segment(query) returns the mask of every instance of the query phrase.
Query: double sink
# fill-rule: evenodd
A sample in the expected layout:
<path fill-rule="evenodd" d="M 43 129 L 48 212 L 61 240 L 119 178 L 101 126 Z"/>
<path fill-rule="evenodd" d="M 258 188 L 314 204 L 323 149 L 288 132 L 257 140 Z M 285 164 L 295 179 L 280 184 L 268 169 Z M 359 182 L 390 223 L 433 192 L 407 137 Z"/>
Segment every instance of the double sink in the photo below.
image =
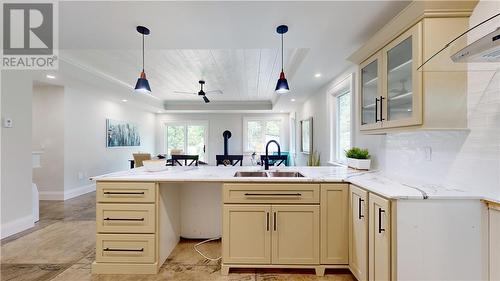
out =
<path fill-rule="evenodd" d="M 234 177 L 283 177 L 300 178 L 305 176 L 299 172 L 291 171 L 240 171 L 235 173 Z"/>

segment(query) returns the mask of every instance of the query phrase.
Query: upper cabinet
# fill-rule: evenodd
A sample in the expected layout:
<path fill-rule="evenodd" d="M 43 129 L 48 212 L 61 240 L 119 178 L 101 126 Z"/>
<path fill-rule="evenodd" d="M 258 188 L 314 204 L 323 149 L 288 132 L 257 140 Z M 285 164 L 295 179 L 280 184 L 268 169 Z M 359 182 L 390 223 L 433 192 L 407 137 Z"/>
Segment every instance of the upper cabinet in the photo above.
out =
<path fill-rule="evenodd" d="M 386 26 L 382 29 L 361 48 L 348 58 L 359 65 L 358 117 L 360 130 L 366 133 L 384 133 L 390 131 L 402 131 L 418 129 L 467 129 L 467 76 L 466 67 L 452 62 L 450 58 L 450 49 L 433 58 L 421 68 L 423 63 L 456 37 L 468 29 L 468 19 L 477 1 L 447 1 L 446 5 L 433 1 L 414 1 Z M 454 45 L 454 50 L 466 45 L 465 39 Z"/>

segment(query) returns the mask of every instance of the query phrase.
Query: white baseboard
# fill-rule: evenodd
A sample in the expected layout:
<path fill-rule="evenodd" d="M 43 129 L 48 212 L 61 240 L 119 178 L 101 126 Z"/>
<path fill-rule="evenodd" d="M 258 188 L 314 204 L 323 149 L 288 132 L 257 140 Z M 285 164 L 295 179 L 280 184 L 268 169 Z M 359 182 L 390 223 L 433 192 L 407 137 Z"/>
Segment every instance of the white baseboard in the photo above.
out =
<path fill-rule="evenodd" d="M 2 224 L 1 223 L 0 236 L 2 239 L 20 232 L 30 228 L 34 226 L 33 220 L 33 216 L 31 214 L 28 216 L 26 216 L 13 221 Z"/>
<path fill-rule="evenodd" d="M 39 191 L 39 200 L 64 200 L 64 192 L 62 191 Z"/>
<path fill-rule="evenodd" d="M 96 190 L 96 186 L 95 183 L 89 185 L 83 186 L 69 190 L 65 191 L 64 194 L 64 200 L 70 199 L 87 193 L 92 192 Z"/>
<path fill-rule="evenodd" d="M 94 184 L 89 184 L 91 185 L 87 185 L 63 191 L 39 191 L 39 196 L 40 200 L 67 200 L 87 193 L 92 192 L 96 190 L 96 185 Z"/>

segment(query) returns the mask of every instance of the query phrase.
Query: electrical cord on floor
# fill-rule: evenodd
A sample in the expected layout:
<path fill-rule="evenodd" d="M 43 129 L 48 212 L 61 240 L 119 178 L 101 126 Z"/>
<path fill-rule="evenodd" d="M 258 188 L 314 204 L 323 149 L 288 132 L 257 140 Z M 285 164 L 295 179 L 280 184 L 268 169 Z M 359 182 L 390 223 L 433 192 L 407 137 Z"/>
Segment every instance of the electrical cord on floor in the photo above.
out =
<path fill-rule="evenodd" d="M 203 244 L 213 241 L 221 239 L 221 237 L 216 237 L 218 238 L 213 238 L 205 240 L 194 245 L 194 247 L 193 247 L 196 252 L 206 259 L 212 261 L 217 261 L 221 259 L 222 257 L 222 256 L 215 258 L 210 257 L 201 252 L 197 247 L 202 245 Z"/>

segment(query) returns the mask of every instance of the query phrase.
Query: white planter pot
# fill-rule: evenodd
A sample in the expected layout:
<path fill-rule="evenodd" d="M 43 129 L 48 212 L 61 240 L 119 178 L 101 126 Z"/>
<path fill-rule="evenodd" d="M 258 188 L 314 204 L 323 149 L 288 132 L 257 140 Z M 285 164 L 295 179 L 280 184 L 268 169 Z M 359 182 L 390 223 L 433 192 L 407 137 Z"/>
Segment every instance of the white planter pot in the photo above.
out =
<path fill-rule="evenodd" d="M 371 159 L 361 159 L 347 158 L 347 162 L 348 166 L 355 169 L 364 170 L 368 170 L 370 169 Z"/>

